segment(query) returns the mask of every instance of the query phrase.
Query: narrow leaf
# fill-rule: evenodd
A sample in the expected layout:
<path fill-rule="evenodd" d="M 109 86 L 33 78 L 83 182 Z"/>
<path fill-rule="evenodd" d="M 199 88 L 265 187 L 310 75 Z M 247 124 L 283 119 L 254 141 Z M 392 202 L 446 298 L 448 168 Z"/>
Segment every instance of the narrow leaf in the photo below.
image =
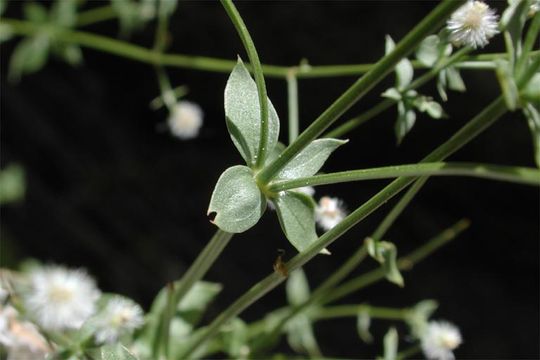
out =
<path fill-rule="evenodd" d="M 256 162 L 256 156 L 260 141 L 260 106 L 256 84 L 240 59 L 239 59 L 228 80 L 225 90 L 225 113 L 227 126 L 233 142 L 246 162 L 247 166 L 253 166 Z M 273 150 L 276 145 L 279 133 L 279 119 L 275 110 L 269 99 L 268 136 L 268 148 Z"/>
<path fill-rule="evenodd" d="M 310 294 L 310 290 L 307 278 L 303 270 L 300 268 L 290 274 L 286 284 L 286 291 L 287 297 L 289 304 L 294 305 L 299 305 L 303 303 L 309 299 Z"/>
<path fill-rule="evenodd" d="M 38 34 L 38 35 L 22 40 L 15 49 L 11 56 L 9 65 L 8 78 L 13 81 L 19 81 L 22 75 L 28 74 L 39 71 L 45 64 L 48 58 L 49 44 L 49 37 L 45 34 Z"/>
<path fill-rule="evenodd" d="M 393 327 L 389 329 L 389 330 L 384 337 L 384 360 L 396 360 L 397 358 L 398 342 L 398 335 L 397 330 Z"/>
<path fill-rule="evenodd" d="M 313 200 L 308 195 L 293 191 L 285 191 L 280 193 L 274 202 L 277 212 L 280 224 L 287 238 L 291 243 L 299 252 L 303 251 L 316 241 L 318 237 L 316 233 L 315 224 L 315 217 L 314 213 L 315 205 Z"/>
<path fill-rule="evenodd" d="M 519 101 L 519 91 L 515 82 L 513 74 L 509 64 L 507 61 L 499 59 L 495 61 L 496 67 L 496 72 L 499 83 L 508 109 L 512 111 L 515 110 L 518 105 Z"/>
<path fill-rule="evenodd" d="M 523 112 L 527 120 L 528 125 L 531 133 L 534 152 L 534 156 L 537 167 L 540 167 L 540 104 L 537 106 L 533 106 L 530 102 L 523 107 Z"/>
<path fill-rule="evenodd" d="M 312 325 L 309 319 L 305 314 L 301 313 L 289 321 L 286 326 L 287 332 L 287 340 L 292 349 L 300 353 L 308 353 L 311 357 L 320 358 L 321 356 L 321 352 L 318 346 L 313 329 Z"/>
<path fill-rule="evenodd" d="M 357 331 L 360 338 L 366 343 L 372 343 L 373 341 L 373 337 L 370 332 L 369 329 L 371 323 L 371 319 L 368 312 L 364 311 L 363 311 L 358 314 L 357 319 Z"/>
<path fill-rule="evenodd" d="M 252 171 L 248 168 L 244 166 L 234 166 L 229 168 L 222 174 L 217 183 L 213 192 L 207 214 L 213 216 L 212 222 L 224 231 L 232 233 L 240 233 L 247 230 L 256 224 L 264 212 L 266 207 L 266 200 L 263 194 L 259 189 L 254 179 Z"/>
<path fill-rule="evenodd" d="M 228 324 L 224 326 L 223 331 L 223 341 L 226 353 L 233 359 L 245 359 L 249 353 L 249 347 L 247 346 L 248 336 L 248 329 L 244 321 L 239 318 L 233 318 Z"/>
<path fill-rule="evenodd" d="M 337 149 L 340 146 L 348 142 L 348 140 L 340 140 L 328 138 L 323 139 L 318 139 L 313 141 L 298 154 L 276 175 L 276 179 L 283 180 L 288 179 L 292 179 L 311 176 L 317 173 L 324 164 L 333 151 Z"/>
<path fill-rule="evenodd" d="M 397 143 L 400 144 L 407 133 L 411 130 L 415 123 L 416 117 L 414 110 L 412 110 L 403 102 L 399 102 L 397 107 L 398 111 L 398 117 L 394 128 L 396 137 L 397 139 Z"/>
<path fill-rule="evenodd" d="M 399 270 L 396 262 L 397 258 L 397 250 L 394 244 L 386 241 L 380 241 L 370 238 L 365 238 L 368 254 L 380 263 L 381 263 L 385 271 L 385 276 L 387 280 L 398 285 L 403 288 L 404 284 L 403 278 Z"/>
<path fill-rule="evenodd" d="M 439 57 L 440 53 L 440 41 L 438 35 L 430 35 L 423 40 L 420 45 L 416 51 L 416 56 L 419 61 L 423 64 L 429 67 L 433 66 L 437 61 Z"/>
<path fill-rule="evenodd" d="M 395 70 L 396 76 L 396 87 L 400 90 L 404 89 L 412 82 L 413 76 L 414 71 L 411 62 L 407 58 L 403 58 L 396 66 Z M 389 54 L 395 48 L 395 44 L 391 37 L 388 34 L 386 37 L 386 54 Z"/>
<path fill-rule="evenodd" d="M 448 88 L 455 91 L 462 92 L 466 91 L 466 87 L 464 82 L 460 74 L 459 70 L 454 67 L 448 67 L 446 70 L 446 76 L 448 83 Z"/>

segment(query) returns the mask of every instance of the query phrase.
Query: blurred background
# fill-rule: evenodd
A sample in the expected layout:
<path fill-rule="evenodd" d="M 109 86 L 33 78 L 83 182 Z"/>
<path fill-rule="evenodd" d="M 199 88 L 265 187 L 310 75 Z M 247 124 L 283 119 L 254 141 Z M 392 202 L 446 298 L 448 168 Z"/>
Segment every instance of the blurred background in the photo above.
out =
<path fill-rule="evenodd" d="M 156 292 L 168 281 L 179 278 L 216 230 L 204 216 L 218 175 L 228 167 L 242 162 L 225 129 L 223 95 L 227 74 L 172 68 L 168 71 L 174 86 L 185 84 L 191 89 L 185 99 L 199 103 L 206 114 L 202 131 L 195 140 L 180 141 L 163 129 L 168 112 L 150 110 L 148 103 L 160 93 L 152 66 L 84 48 L 84 63 L 76 68 L 52 59 L 44 69 L 13 84 L 6 80 L 9 59 L 16 40 L 1 44 L 1 168 L 16 162 L 25 169 L 27 186 L 24 200 L 1 208 L 1 266 L 16 268 L 22 259 L 31 258 L 85 268 L 95 275 L 101 288 L 130 296 L 147 308 Z M 343 303 L 368 303 L 381 306 L 410 306 L 423 299 L 437 299 L 441 304 L 434 317 L 447 319 L 460 326 L 465 342 L 456 352 L 458 358 L 491 359 L 539 358 L 539 188 L 468 178 L 432 178 L 388 233 L 387 240 L 395 242 L 401 255 L 409 252 L 463 217 L 471 220 L 472 226 L 463 235 L 404 275 L 406 284 L 403 289 L 384 281 L 348 297 Z M 317 1 L 241 2 L 236 4 L 253 37 L 263 64 L 294 65 L 305 57 L 312 65 L 370 63 L 384 54 L 384 35 L 389 34 L 397 41 L 433 8 L 434 1 Z M 468 90 L 465 94 L 452 92 L 444 106 L 449 118 L 436 120 L 420 114 L 413 129 L 398 148 L 393 131 L 395 107 L 349 134 L 350 143 L 336 151 L 324 167 L 325 172 L 416 162 L 445 140 L 500 93 L 494 74 L 488 71 L 462 71 Z M 209 311 L 207 321 L 270 271 L 278 248 L 287 249 L 286 259 L 296 253 L 283 237 L 275 213 L 267 212 L 257 227 L 236 236 L 206 277 L 226 287 Z M 247 58 L 232 24 L 218 2 L 184 1 L 180 5 L 170 23 L 171 44 L 168 52 L 236 59 L 237 54 Z M 525 120 L 518 112 L 509 114 L 450 159 L 511 165 L 534 166 L 530 134 Z M 318 322 L 316 331 L 323 354 L 330 357 L 371 357 L 383 351 L 381 341 L 367 346 L 357 338 L 355 319 Z M 304 267 L 313 288 L 342 263 L 375 228 L 394 202 L 389 203 L 330 246 L 333 256 L 319 256 Z M 355 80 L 355 76 L 330 79 L 307 79 L 299 81 L 301 126 L 305 128 Z M 386 184 L 386 180 L 317 187 L 316 199 L 324 195 L 341 197 L 352 211 Z M 282 119 L 281 141 L 286 141 L 287 98 L 285 81 L 267 78 L 268 93 Z M 241 318 L 252 321 L 287 302 L 281 286 L 246 311 Z M 345 114 L 344 120 L 368 109 L 379 101 L 381 92 L 394 84 L 392 76 Z M 154 22 L 125 40 L 151 48 L 154 36 Z M 118 24 L 114 20 L 87 26 L 84 30 L 117 38 Z M 391 323 L 375 319 L 371 331 L 380 341 Z M 6 16 L 21 18 L 20 2 L 10 2 Z M 485 49 L 486 53 L 505 50 L 500 36 Z M 377 266 L 375 262 L 367 259 L 355 274 Z M 434 85 L 420 90 L 437 98 Z M 101 6 L 104 2 L 88 1 L 84 9 Z M 507 2 L 491 2 L 500 11 Z M 399 326 L 400 335 L 406 335 L 406 327 Z"/>

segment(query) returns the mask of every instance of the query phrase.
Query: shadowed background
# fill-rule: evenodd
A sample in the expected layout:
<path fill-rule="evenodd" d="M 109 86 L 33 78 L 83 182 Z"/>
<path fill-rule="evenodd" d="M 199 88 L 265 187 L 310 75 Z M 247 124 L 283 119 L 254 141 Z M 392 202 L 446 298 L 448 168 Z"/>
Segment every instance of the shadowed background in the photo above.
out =
<path fill-rule="evenodd" d="M 181 142 L 162 129 L 167 112 L 150 110 L 147 103 L 159 93 L 152 66 L 90 50 L 84 50 L 84 65 L 77 69 L 53 60 L 40 73 L 24 77 L 18 85 L 6 82 L 7 65 L 14 41 L 1 45 L 1 166 L 18 161 L 27 173 L 27 194 L 24 202 L 1 208 L 2 266 L 14 266 L 25 257 L 87 268 L 95 276 L 103 290 L 129 295 L 146 307 L 165 282 L 178 279 L 215 231 L 205 215 L 212 188 L 223 169 L 242 162 L 226 131 L 223 110 L 223 89 L 228 75 L 182 69 L 169 69 L 173 86 L 189 85 L 187 99 L 199 103 L 205 111 L 205 122 L 199 138 Z M 385 237 L 396 244 L 403 255 L 465 216 L 473 226 L 456 240 L 406 274 L 403 290 L 385 281 L 348 297 L 343 303 L 369 303 L 382 306 L 409 306 L 423 299 L 437 299 L 441 305 L 434 317 L 448 319 L 460 327 L 465 341 L 456 353 L 459 358 L 538 358 L 539 318 L 539 192 L 537 188 L 469 178 L 432 178 Z M 374 62 L 383 54 L 385 33 L 399 41 L 433 6 L 434 2 L 305 2 L 239 2 L 237 6 L 253 37 L 263 64 L 294 65 L 305 57 L 312 65 Z M 450 117 L 438 121 L 420 114 L 414 128 L 398 148 L 393 133 L 395 108 L 388 111 L 349 134 L 350 142 L 335 152 L 323 170 L 332 171 L 416 162 L 447 138 L 500 93 L 493 73 L 463 71 L 468 93 L 450 93 L 445 108 Z M 287 258 L 295 254 L 281 233 L 276 215 L 269 211 L 255 228 L 236 236 L 206 277 L 226 286 L 208 313 L 207 321 L 270 271 L 278 248 L 287 249 Z M 248 59 L 232 25 L 218 2 L 182 2 L 171 22 L 171 52 L 235 59 L 237 54 Z M 450 159 L 512 165 L 533 166 L 531 138 L 524 118 L 519 113 L 509 114 Z M 338 357 L 369 357 L 382 352 L 381 342 L 366 346 L 356 336 L 355 319 L 319 322 L 315 329 L 324 355 Z M 377 225 L 394 202 L 390 202 L 329 247 L 333 256 L 318 256 L 304 268 L 313 287 L 334 271 Z M 355 80 L 353 76 L 331 79 L 299 80 L 301 128 L 305 128 Z M 385 180 L 319 187 L 315 196 L 329 195 L 341 197 L 352 210 L 387 184 Z M 248 309 L 241 317 L 251 321 L 286 303 L 282 286 Z M 281 141 L 286 141 L 286 86 L 283 80 L 267 79 L 268 92 L 282 120 Z M 379 94 L 393 82 L 392 76 L 345 114 L 344 119 L 358 114 L 379 102 Z M 143 46 L 152 46 L 154 27 L 152 23 L 128 40 Z M 116 21 L 89 26 L 86 30 L 117 37 Z M 391 322 L 374 320 L 371 330 L 380 341 Z M 503 51 L 501 36 L 486 51 Z M 376 266 L 372 260 L 366 260 L 357 273 Z M 426 86 L 421 92 L 435 96 L 434 86 Z M 7 15 L 19 16 L 16 6 Z M 92 0 L 87 8 L 104 4 Z M 400 326 L 400 337 L 406 335 L 406 327 Z"/>

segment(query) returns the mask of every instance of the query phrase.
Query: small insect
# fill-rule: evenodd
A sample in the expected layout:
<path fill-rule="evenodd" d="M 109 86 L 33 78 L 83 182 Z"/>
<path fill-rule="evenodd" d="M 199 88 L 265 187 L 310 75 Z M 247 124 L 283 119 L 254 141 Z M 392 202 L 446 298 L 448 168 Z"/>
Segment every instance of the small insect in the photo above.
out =
<path fill-rule="evenodd" d="M 286 265 L 284 261 L 283 260 L 283 256 L 286 252 L 282 249 L 278 249 L 278 255 L 275 261 L 274 262 L 273 267 L 274 271 L 283 276 L 283 277 L 287 277 L 288 275 L 288 270 Z"/>

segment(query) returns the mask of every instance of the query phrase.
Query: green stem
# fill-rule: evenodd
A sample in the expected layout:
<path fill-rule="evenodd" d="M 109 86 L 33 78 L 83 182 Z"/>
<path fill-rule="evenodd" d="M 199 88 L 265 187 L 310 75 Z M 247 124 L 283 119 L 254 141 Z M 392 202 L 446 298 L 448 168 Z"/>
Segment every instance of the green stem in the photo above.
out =
<path fill-rule="evenodd" d="M 341 305 L 321 308 L 318 312 L 314 314 L 314 319 L 318 320 L 329 319 L 333 319 L 343 317 L 356 317 L 360 313 L 364 313 L 369 314 L 370 317 L 379 319 L 396 320 L 404 320 L 409 312 L 410 310 L 406 308 L 398 308 L 379 307 L 363 304 L 358 305 Z"/>
<path fill-rule="evenodd" d="M 379 61 L 362 77 L 358 80 L 312 123 L 293 143 L 289 145 L 279 157 L 260 172 L 257 177 L 260 183 L 266 184 L 295 156 L 306 146 L 324 131 L 344 113 L 387 75 L 401 59 L 413 51 L 426 36 L 436 30 L 454 10 L 458 8 L 464 1 L 458 1 L 446 0 L 441 3 L 398 43 L 394 50 Z"/>
<path fill-rule="evenodd" d="M 237 62 L 232 60 L 200 56 L 193 56 L 181 54 L 157 54 L 150 49 L 107 37 L 86 32 L 59 28 L 55 32 L 55 39 L 64 42 L 74 44 L 149 64 L 220 73 L 230 73 Z M 327 65 L 303 67 L 299 66 L 289 66 L 267 65 L 262 66 L 264 74 L 268 77 L 286 79 L 287 75 L 291 69 L 295 71 L 298 78 L 319 78 L 362 75 L 372 69 L 375 64 L 357 64 L 353 65 Z M 494 69 L 492 60 L 505 57 L 507 53 L 492 53 L 466 57 L 466 61 L 455 65 L 461 67 L 479 69 Z M 9 25 L 12 32 L 19 35 L 33 35 L 44 30 L 42 25 L 28 21 L 6 18 L 0 18 L 1 23 Z M 416 61 L 412 61 L 413 66 L 419 70 L 427 67 Z M 531 55 L 540 53 L 540 51 L 532 51 Z M 246 63 L 247 68 L 251 70 L 251 65 Z"/>
<path fill-rule="evenodd" d="M 287 83 L 288 105 L 288 126 L 289 144 L 293 142 L 298 136 L 299 130 L 299 117 L 298 94 L 298 88 L 296 74 L 291 70 L 286 79 Z"/>
<path fill-rule="evenodd" d="M 324 137 L 333 138 L 337 138 L 342 136 L 346 133 L 361 125 L 371 119 L 393 106 L 397 101 L 393 99 L 384 99 L 378 104 L 364 113 L 354 118 L 347 121 L 335 129 L 324 135 Z M 441 70 L 456 63 L 473 49 L 466 47 L 460 50 L 448 58 L 444 59 L 438 64 L 432 68 L 427 72 L 412 82 L 404 91 L 405 92 L 409 90 L 416 89 L 420 87 L 435 78 Z"/>
<path fill-rule="evenodd" d="M 255 167 L 260 168 L 264 165 L 268 151 L 269 153 L 268 144 L 268 101 L 263 71 L 255 46 L 247 28 L 240 14 L 231 0 L 220 0 L 235 27 L 240 37 L 245 48 L 252 66 L 256 84 L 257 85 L 260 111 L 260 131 L 259 146 L 257 154 Z"/>
<path fill-rule="evenodd" d="M 531 52 L 535 43 L 537 38 L 540 31 L 540 11 L 534 15 L 534 16 L 530 24 L 523 44 L 522 53 L 517 62 L 516 68 L 518 75 L 522 71 L 527 62 L 528 56 Z"/>
<path fill-rule="evenodd" d="M 401 257 L 397 260 L 399 270 L 409 270 L 415 265 L 452 240 L 469 227 L 470 222 L 464 218 L 454 225 L 428 241 L 427 243 L 405 256 Z M 376 269 L 352 279 L 338 287 L 324 297 L 321 304 L 327 304 L 333 302 L 361 289 L 377 282 L 385 278 L 386 272 L 382 267 Z"/>
<path fill-rule="evenodd" d="M 108 20 L 113 19 L 117 17 L 116 13 L 111 5 L 108 5 L 96 8 L 79 13 L 77 17 L 77 21 L 76 25 L 81 27 L 90 25 L 99 22 Z"/>
<path fill-rule="evenodd" d="M 434 163 L 411 164 L 356 170 L 352 170 L 318 175 L 290 180 L 283 180 L 270 183 L 268 190 L 277 193 L 281 191 L 307 186 L 312 186 L 378 179 L 382 179 L 402 177 L 435 176 L 469 176 L 532 185 L 540 185 L 540 170 L 532 168 L 474 163 L 453 163 L 438 162 Z"/>
<path fill-rule="evenodd" d="M 170 322 L 178 305 L 191 288 L 197 281 L 201 280 L 232 238 L 233 234 L 225 232 L 218 229 L 214 235 L 181 279 L 178 287 L 173 290 L 172 296 L 167 307 L 162 315 L 161 324 L 154 339 L 153 346 L 153 350 L 154 358 L 159 359 L 160 341 L 168 341 L 170 326 Z"/>

